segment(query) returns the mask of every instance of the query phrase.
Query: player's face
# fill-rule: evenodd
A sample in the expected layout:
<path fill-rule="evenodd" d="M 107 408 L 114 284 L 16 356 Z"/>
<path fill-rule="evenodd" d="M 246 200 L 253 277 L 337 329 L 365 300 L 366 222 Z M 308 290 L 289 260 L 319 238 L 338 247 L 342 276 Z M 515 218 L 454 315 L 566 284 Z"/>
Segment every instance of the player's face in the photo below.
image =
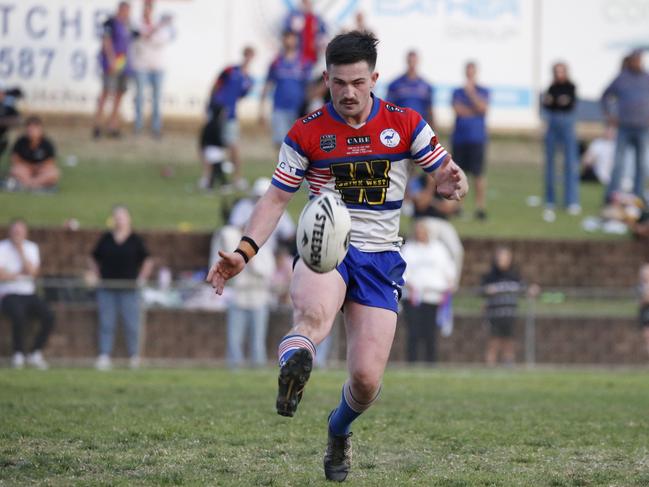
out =
<path fill-rule="evenodd" d="M 324 75 L 325 81 L 330 91 L 334 107 L 339 114 L 343 117 L 358 117 L 365 113 L 370 103 L 372 91 L 378 78 L 378 73 L 371 71 L 366 61 L 360 61 L 356 63 L 341 65 L 330 65 Z"/>

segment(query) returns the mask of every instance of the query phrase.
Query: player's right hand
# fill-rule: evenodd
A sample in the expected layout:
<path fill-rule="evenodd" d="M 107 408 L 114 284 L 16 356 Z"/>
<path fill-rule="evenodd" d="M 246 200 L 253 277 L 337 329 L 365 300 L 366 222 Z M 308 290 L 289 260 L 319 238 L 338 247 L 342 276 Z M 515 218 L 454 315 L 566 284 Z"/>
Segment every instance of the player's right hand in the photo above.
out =
<path fill-rule="evenodd" d="M 221 295 L 225 286 L 225 282 L 238 274 L 244 269 L 245 265 L 243 257 L 238 253 L 231 252 L 231 253 L 220 251 L 218 253 L 220 258 L 209 271 L 206 281 L 210 283 L 215 290 L 216 294 Z"/>

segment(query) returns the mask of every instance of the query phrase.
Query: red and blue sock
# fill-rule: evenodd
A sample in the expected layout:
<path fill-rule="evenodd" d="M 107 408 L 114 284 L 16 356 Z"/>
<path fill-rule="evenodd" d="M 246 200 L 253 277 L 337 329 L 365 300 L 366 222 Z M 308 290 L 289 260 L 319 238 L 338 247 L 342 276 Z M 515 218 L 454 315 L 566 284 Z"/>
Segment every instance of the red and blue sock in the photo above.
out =
<path fill-rule="evenodd" d="M 297 334 L 292 335 L 288 335 L 283 338 L 278 347 L 278 352 L 279 366 L 282 367 L 291 356 L 299 349 L 307 349 L 311 354 L 313 360 L 315 360 L 316 354 L 316 349 L 315 345 L 308 337 Z"/>
<path fill-rule="evenodd" d="M 380 394 L 380 388 L 377 392 L 374 398 L 367 403 L 362 403 L 356 400 L 353 395 L 348 381 L 343 385 L 341 399 L 339 406 L 334 410 L 329 419 L 329 429 L 334 436 L 341 436 L 349 434 L 351 423 L 373 404 L 378 398 Z"/>

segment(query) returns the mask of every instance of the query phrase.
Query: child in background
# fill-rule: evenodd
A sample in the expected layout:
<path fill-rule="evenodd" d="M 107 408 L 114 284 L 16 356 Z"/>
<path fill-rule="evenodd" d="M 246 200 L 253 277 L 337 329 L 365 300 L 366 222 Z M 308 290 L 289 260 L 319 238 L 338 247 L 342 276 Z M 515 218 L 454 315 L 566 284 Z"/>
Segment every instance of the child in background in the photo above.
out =
<path fill-rule="evenodd" d="M 508 247 L 498 246 L 495 252 L 491 271 L 482 277 L 482 294 L 486 297 L 485 316 L 489 328 L 490 336 L 487 347 L 486 356 L 486 363 L 490 366 L 496 365 L 500 356 L 504 365 L 513 365 L 515 357 L 513 334 L 514 326 L 518 318 L 518 302 L 526 287 L 520 276 L 513 266 L 513 259 L 512 252 Z M 538 294 L 539 289 L 537 285 L 531 285 L 528 289 L 528 294 L 532 296 Z"/>
<path fill-rule="evenodd" d="M 643 331 L 643 335 L 646 349 L 649 355 L 649 263 L 646 263 L 641 266 L 639 274 L 639 285 L 638 287 L 640 299 L 640 310 L 639 317 L 640 325 Z"/>

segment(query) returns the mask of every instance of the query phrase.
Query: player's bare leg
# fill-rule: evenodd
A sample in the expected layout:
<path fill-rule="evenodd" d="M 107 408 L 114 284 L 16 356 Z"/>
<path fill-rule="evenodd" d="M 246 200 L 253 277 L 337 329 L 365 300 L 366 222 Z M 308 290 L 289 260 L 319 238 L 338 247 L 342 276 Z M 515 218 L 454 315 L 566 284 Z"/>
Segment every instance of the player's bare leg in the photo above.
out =
<path fill-rule="evenodd" d="M 349 473 L 351 462 L 351 433 L 349 429 L 352 421 L 371 406 L 379 396 L 383 376 L 388 360 L 396 329 L 397 315 L 392 311 L 381 308 L 365 306 L 348 300 L 345 304 L 345 316 L 347 343 L 347 362 L 349 379 L 343 386 L 342 398 L 338 408 L 330 414 L 329 425 L 328 445 L 324 460 L 324 469 L 327 480 L 344 481 Z"/>
<path fill-rule="evenodd" d="M 315 356 L 315 345 L 319 344 L 330 333 L 334 319 L 344 300 L 346 286 L 340 274 L 335 271 L 323 274 L 314 273 L 300 260 L 296 265 L 291 285 L 291 296 L 293 304 L 294 326 L 280 343 L 278 352 L 280 365 L 280 372 L 278 380 L 278 393 L 276 405 L 278 414 L 289 417 L 293 416 L 301 399 L 304 387 L 309 378 Z"/>

